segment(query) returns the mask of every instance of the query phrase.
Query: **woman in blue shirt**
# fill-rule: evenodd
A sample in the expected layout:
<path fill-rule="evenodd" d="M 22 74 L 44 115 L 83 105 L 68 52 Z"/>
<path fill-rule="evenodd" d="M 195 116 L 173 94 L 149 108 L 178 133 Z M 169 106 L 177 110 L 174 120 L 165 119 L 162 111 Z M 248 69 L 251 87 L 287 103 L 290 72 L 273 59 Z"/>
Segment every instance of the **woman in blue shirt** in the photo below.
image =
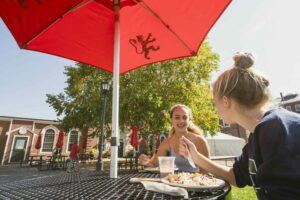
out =
<path fill-rule="evenodd" d="M 184 158 L 179 155 L 179 139 L 184 136 L 194 143 L 198 151 L 202 153 L 205 157 L 209 157 L 209 150 L 207 141 L 204 137 L 202 132 L 197 126 L 193 124 L 192 119 L 192 113 L 190 108 L 186 106 L 181 104 L 177 104 L 171 108 L 170 114 L 172 127 L 168 138 L 161 143 L 159 147 L 156 155 L 151 159 L 147 156 L 143 154 L 139 157 L 139 160 L 142 165 L 150 167 L 154 167 L 158 166 L 158 161 L 157 157 L 162 156 L 175 156 L 175 164 L 179 171 L 190 172 L 199 172 L 199 166 L 194 167 L 189 163 L 187 159 Z"/>

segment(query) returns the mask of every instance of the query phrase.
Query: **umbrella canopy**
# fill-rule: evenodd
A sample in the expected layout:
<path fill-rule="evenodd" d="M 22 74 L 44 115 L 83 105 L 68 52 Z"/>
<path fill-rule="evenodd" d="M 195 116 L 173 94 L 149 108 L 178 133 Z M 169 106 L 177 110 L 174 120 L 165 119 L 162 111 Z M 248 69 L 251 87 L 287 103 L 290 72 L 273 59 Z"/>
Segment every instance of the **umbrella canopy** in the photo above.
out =
<path fill-rule="evenodd" d="M 206 35 L 216 21 L 232 0 L 174 0 L 170 1 L 152 0 L 55 0 L 48 1 L 38 0 L 1 0 L 0 9 L 1 17 L 15 38 L 20 48 L 43 52 L 67 58 L 91 65 L 113 73 L 112 131 L 111 144 L 111 162 L 110 177 L 117 178 L 117 161 L 119 138 L 119 75 L 144 65 L 174 58 L 184 57 L 196 55 L 200 46 Z"/>
<path fill-rule="evenodd" d="M 139 143 L 138 135 L 137 134 L 137 127 L 133 127 L 132 129 L 131 140 L 130 138 L 130 143 L 134 148 L 138 147 Z"/>
<path fill-rule="evenodd" d="M 5 0 L 1 0 L 0 11 L 3 20 L 15 38 L 20 48 L 43 52 L 67 58 L 88 64 L 113 73 L 114 51 L 114 30 L 115 14 L 112 0 L 53 0 L 49 1 L 35 0 L 25 0 L 19 1 Z M 124 73 L 143 65 L 169 59 L 196 55 L 199 48 L 206 35 L 215 22 L 228 5 L 231 0 L 174 0 L 170 1 L 152 0 L 120 0 L 120 74 Z"/>
<path fill-rule="evenodd" d="M 56 147 L 61 149 L 63 145 L 64 136 L 64 132 L 61 130 L 60 129 L 59 133 L 56 145 Z"/>
<path fill-rule="evenodd" d="M 35 148 L 38 149 L 42 148 L 41 147 L 41 140 L 42 136 L 43 135 L 39 134 L 37 140 L 35 144 Z"/>

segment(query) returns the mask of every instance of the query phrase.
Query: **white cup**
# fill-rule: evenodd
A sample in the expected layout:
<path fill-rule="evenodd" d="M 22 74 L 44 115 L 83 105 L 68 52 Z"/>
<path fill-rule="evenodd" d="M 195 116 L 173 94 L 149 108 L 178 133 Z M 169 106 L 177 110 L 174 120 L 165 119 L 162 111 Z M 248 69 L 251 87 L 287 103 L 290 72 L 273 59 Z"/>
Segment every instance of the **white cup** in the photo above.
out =
<path fill-rule="evenodd" d="M 174 174 L 175 162 L 175 157 L 171 157 L 161 156 L 159 157 L 158 158 L 159 162 L 160 176 L 162 178 L 168 175 L 169 174 Z"/>

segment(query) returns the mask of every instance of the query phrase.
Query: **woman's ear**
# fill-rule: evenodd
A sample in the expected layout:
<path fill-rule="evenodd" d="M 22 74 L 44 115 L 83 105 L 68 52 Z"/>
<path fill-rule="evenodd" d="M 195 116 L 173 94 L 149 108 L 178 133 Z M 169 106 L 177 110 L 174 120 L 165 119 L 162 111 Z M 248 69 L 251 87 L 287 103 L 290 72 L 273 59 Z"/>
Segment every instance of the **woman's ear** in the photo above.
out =
<path fill-rule="evenodd" d="M 223 105 L 227 108 L 230 108 L 231 106 L 231 101 L 230 97 L 224 96 L 222 98 Z"/>

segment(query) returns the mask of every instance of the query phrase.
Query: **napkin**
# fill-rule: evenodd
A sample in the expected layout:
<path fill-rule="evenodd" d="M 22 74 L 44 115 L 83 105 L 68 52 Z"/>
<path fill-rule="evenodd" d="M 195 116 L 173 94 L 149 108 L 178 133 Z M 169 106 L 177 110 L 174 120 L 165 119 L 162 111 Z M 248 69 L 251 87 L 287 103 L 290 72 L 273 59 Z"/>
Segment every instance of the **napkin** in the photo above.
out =
<path fill-rule="evenodd" d="M 135 178 L 130 178 L 129 182 L 132 183 L 142 183 L 140 182 L 144 181 L 151 182 L 149 181 L 154 182 L 160 182 L 161 181 L 160 178 L 149 178 L 137 177 L 133 177 Z"/>
<path fill-rule="evenodd" d="M 154 182 L 148 181 L 141 181 L 146 190 L 162 193 L 174 196 L 182 196 L 185 198 L 183 199 L 188 199 L 188 194 L 187 190 L 183 188 L 170 186 L 163 183 Z"/>

